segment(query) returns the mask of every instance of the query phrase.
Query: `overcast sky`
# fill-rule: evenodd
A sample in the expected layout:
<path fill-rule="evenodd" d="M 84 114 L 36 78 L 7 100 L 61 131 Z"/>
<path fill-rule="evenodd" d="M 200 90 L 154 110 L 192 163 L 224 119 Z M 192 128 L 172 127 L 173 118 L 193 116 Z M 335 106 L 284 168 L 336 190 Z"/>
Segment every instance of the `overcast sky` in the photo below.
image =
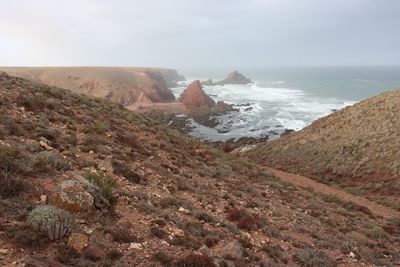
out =
<path fill-rule="evenodd" d="M 35 0 L 0 0 L 0 65 L 102 65 L 125 66 L 158 66 L 179 68 L 280 65 L 400 65 L 400 0 L 197 0 Z"/>

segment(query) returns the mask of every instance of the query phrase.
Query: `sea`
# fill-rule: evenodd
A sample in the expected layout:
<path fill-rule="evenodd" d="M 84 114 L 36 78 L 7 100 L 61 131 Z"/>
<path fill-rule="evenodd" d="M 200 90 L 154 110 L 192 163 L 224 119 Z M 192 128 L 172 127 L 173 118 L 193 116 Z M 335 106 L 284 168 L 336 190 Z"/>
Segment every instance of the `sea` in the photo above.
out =
<path fill-rule="evenodd" d="M 199 124 L 190 119 L 186 122 L 193 128 L 190 134 L 201 139 L 212 141 L 223 141 L 248 137 L 276 139 L 287 129 L 298 131 L 320 118 L 345 107 L 384 92 L 400 88 L 400 66 L 372 66 L 320 67 L 315 66 L 311 67 L 257 67 L 237 68 L 236 70 L 252 80 L 252 83 L 245 85 L 203 86 L 204 91 L 216 101 L 223 101 L 232 105 L 237 110 L 224 115 L 215 117 L 219 124 L 214 129 Z M 180 71 L 185 75 L 187 80 L 179 83 L 178 87 L 171 89 L 177 99 L 184 89 L 194 80 L 205 80 L 212 78 L 214 82 L 224 79 L 233 69 L 191 69 Z"/>

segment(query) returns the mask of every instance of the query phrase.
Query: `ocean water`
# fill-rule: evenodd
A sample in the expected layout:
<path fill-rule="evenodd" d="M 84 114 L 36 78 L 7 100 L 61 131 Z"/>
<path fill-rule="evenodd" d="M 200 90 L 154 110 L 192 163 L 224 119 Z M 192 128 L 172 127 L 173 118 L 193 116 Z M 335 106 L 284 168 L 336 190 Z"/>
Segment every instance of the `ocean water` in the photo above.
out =
<path fill-rule="evenodd" d="M 213 98 L 216 102 L 222 100 L 232 105 L 240 111 L 216 117 L 220 124 L 215 128 L 209 128 L 190 121 L 194 129 L 191 134 L 199 138 L 217 141 L 243 137 L 263 137 L 267 136 L 271 139 L 275 139 L 286 129 L 300 130 L 319 118 L 344 107 L 380 93 L 398 88 L 400 89 L 400 66 L 395 67 L 275 67 L 242 68 L 237 70 L 253 80 L 253 83 L 246 85 L 203 86 L 204 91 Z M 211 78 L 215 81 L 225 78 L 231 70 L 217 69 L 203 70 L 199 69 L 182 71 L 187 78 L 187 82 L 182 82 L 178 87 L 171 89 L 177 98 L 190 82 L 194 80 L 204 80 Z"/>

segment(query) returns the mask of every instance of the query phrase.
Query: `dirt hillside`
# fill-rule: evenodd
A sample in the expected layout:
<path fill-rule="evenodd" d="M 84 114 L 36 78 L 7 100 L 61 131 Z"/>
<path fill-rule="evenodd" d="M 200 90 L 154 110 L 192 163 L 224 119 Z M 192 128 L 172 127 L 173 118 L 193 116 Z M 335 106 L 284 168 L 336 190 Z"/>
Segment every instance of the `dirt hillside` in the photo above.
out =
<path fill-rule="evenodd" d="M 270 172 L 241 158 L 212 149 L 196 140 L 171 130 L 154 121 L 107 100 L 88 96 L 14 77 L 1 72 L 0 79 L 0 266 L 174 266 L 178 267 L 253 266 L 357 266 L 390 265 L 399 263 L 400 219 L 394 218 L 384 219 L 376 216 L 364 207 L 304 188 L 294 186 L 279 179 Z"/>
<path fill-rule="evenodd" d="M 400 130 L 400 90 L 394 90 L 366 100 L 322 118 L 300 131 L 285 136 L 275 141 L 265 143 L 250 150 L 244 154 L 260 163 L 276 168 L 311 177 L 323 182 L 343 187 L 352 193 L 367 196 L 387 205 L 400 209 L 400 201 L 398 197 L 400 192 Z"/>

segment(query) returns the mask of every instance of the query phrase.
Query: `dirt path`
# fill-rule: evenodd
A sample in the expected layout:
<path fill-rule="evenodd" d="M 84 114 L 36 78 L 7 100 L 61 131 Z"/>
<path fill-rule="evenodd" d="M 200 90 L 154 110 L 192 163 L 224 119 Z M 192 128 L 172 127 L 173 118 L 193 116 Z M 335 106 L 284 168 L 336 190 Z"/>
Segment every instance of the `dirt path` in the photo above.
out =
<path fill-rule="evenodd" d="M 272 168 L 266 167 L 269 170 L 282 180 L 299 186 L 313 188 L 317 192 L 333 195 L 341 199 L 341 200 L 351 202 L 361 206 L 366 207 L 374 214 L 385 218 L 392 217 L 400 217 L 400 212 L 367 199 L 366 198 L 354 195 L 318 182 L 309 178 L 302 176 L 294 174 L 289 173 Z"/>

